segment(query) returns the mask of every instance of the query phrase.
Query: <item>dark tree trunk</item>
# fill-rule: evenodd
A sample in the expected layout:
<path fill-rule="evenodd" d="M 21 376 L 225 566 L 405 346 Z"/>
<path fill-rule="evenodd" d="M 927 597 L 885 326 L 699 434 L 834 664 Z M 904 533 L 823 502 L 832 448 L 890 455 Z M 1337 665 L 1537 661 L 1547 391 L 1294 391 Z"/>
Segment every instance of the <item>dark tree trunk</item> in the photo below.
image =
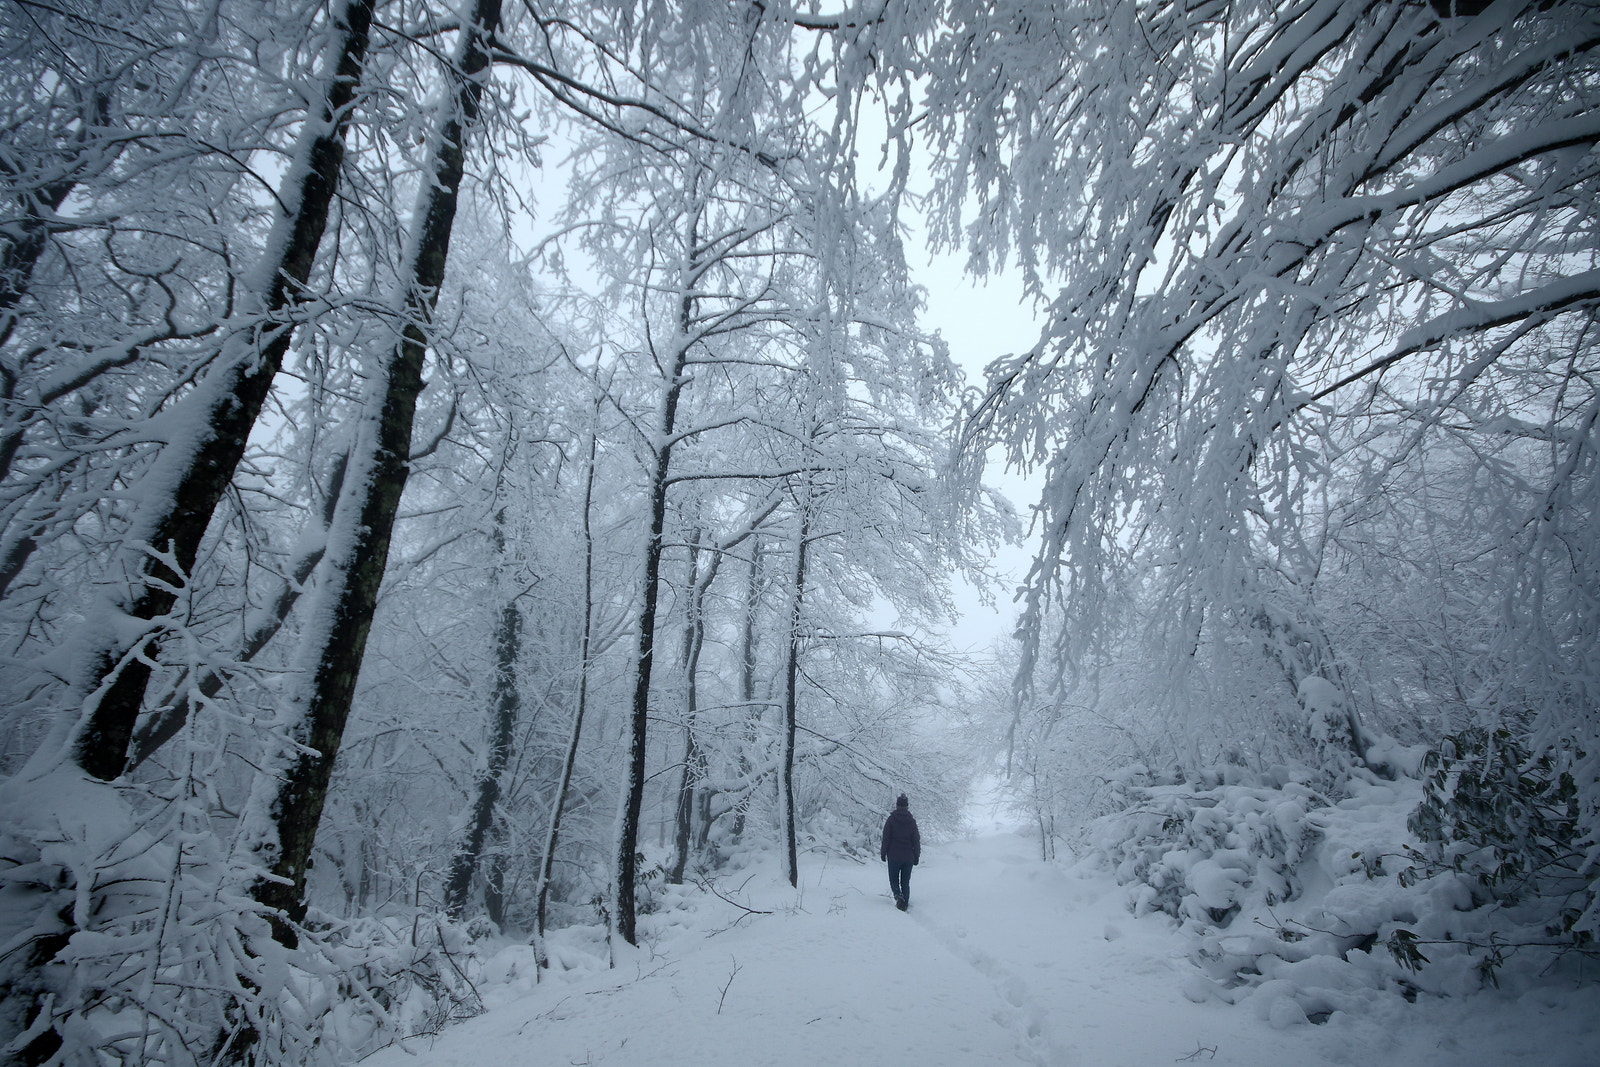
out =
<path fill-rule="evenodd" d="M 687 864 L 695 810 L 694 800 L 699 781 L 703 776 L 695 729 L 697 710 L 697 678 L 699 658 L 704 639 L 703 600 L 709 582 L 702 583 L 699 572 L 700 532 L 697 528 L 691 541 L 688 586 L 689 591 L 681 663 L 685 678 L 684 725 L 685 741 L 675 817 L 674 857 L 666 878 L 670 884 L 681 884 Z"/>
<path fill-rule="evenodd" d="M 637 849 L 644 787 L 650 689 L 652 678 L 661 561 L 672 446 L 678 404 L 688 380 L 685 374 L 691 340 L 689 333 L 694 313 L 694 299 L 690 291 L 694 284 L 695 263 L 688 266 L 690 276 L 680 277 L 681 292 L 678 327 L 665 396 L 651 482 L 650 526 L 646 548 L 644 583 L 634 690 L 630 709 L 629 750 L 617 847 L 614 915 L 618 934 L 630 944 L 637 944 L 635 895 L 638 863 Z M 687 225 L 685 246 L 691 259 L 697 252 L 697 217 L 691 215 Z M 690 188 L 690 203 L 698 199 L 698 188 Z"/>
<path fill-rule="evenodd" d="M 88 161 L 102 154 L 87 146 L 93 131 L 106 127 L 111 104 L 111 93 L 103 89 L 88 93 L 72 152 L 76 158 L 56 180 L 21 193 L 17 207 L 20 217 L 6 226 L 0 246 L 0 348 L 9 341 L 16 322 L 15 309 L 29 291 L 34 271 L 48 244 L 51 225 L 50 221 L 82 179 L 86 169 L 96 169 Z M 15 455 L 16 441 L 9 432 L 0 442 L 0 479 L 6 477 Z M 0 385 L 0 401 L 8 402 L 13 399 L 14 380 L 6 373 Z M 10 169 L 0 164 L 0 174 Z"/>
<path fill-rule="evenodd" d="M 800 504 L 796 545 L 796 554 L 786 655 L 783 728 L 780 767 L 781 816 L 785 849 L 786 875 L 792 887 L 798 886 L 797 840 L 793 786 L 797 716 L 797 688 L 803 601 L 805 589 L 807 554 L 810 517 L 809 481 L 807 478 L 806 491 Z"/>
<path fill-rule="evenodd" d="M 291 210 L 269 239 L 270 271 L 262 265 L 261 315 L 242 351 L 225 352 L 214 381 L 203 382 L 194 402 L 204 405 L 203 438 L 177 460 L 165 479 L 175 488 L 152 504 L 153 511 L 139 517 L 133 540 L 171 553 L 180 574 L 141 555 L 131 568 L 137 584 L 127 614 L 148 623 L 168 612 L 175 602 L 175 590 L 186 580 L 209 521 L 229 485 L 289 344 L 293 326 L 289 311 L 300 298 L 323 236 L 344 158 L 344 138 L 367 52 L 374 0 L 350 0 L 344 10 L 337 60 L 317 114 L 308 115 L 301 169 L 296 184 L 280 198 Z M 75 760 L 89 775 L 108 780 L 122 774 L 151 668 L 126 648 L 101 647 L 94 657 L 84 691 L 103 689 L 75 743 Z"/>
<path fill-rule="evenodd" d="M 342 488 L 348 457 L 343 455 L 334 466 L 322 512 L 323 542 L 305 552 L 292 566 L 289 578 L 269 608 L 250 629 L 237 655 L 238 661 L 249 662 L 266 647 L 281 629 L 325 552 L 326 530 L 332 521 L 334 508 Z M 127 767 L 128 773 L 133 771 L 182 731 L 191 712 L 190 699 L 182 693 L 186 678 L 171 690 L 168 700 L 134 734 Z M 204 699 L 214 698 L 228 681 L 226 672 L 207 672 L 197 688 Z"/>
<path fill-rule="evenodd" d="M 644 585 L 634 691 L 631 706 L 628 761 L 617 849 L 615 920 L 618 934 L 630 944 L 637 944 L 635 897 L 638 861 L 637 851 L 644 786 L 649 704 L 655 644 L 655 621 L 657 612 L 671 449 L 670 436 L 673 432 L 677 406 L 686 380 L 684 373 L 688 348 L 684 343 L 675 358 L 664 404 L 661 438 L 652 479 L 650 530 L 646 549 Z"/>
<path fill-rule="evenodd" d="M 38 548 L 38 539 L 32 535 L 18 538 L 0 558 L 0 597 L 4 596 L 11 584 L 22 571 L 31 555 Z"/>
<path fill-rule="evenodd" d="M 511 753 L 513 736 L 520 708 L 520 695 L 516 674 L 520 650 L 523 618 L 514 600 L 502 606 L 496 632 L 496 666 L 491 737 L 486 764 L 477 785 L 476 795 L 464 840 L 453 856 L 444 891 L 445 909 L 451 917 L 458 918 L 464 909 L 501 791 L 500 780 Z"/>
<path fill-rule="evenodd" d="M 538 955 L 541 966 L 547 965 L 543 949 L 549 891 L 562 819 L 568 798 L 586 711 L 593 625 L 593 578 L 594 540 L 591 517 L 595 474 L 596 438 L 591 433 L 582 514 L 582 535 L 584 548 L 582 628 L 580 640 L 578 689 L 574 714 L 564 755 L 541 858 L 536 909 L 536 937 L 539 942 Z"/>
<path fill-rule="evenodd" d="M 317 661 L 302 698 L 293 738 L 300 747 L 286 768 L 269 811 L 278 835 L 278 848 L 269 868 L 273 878 L 256 882 L 254 897 L 289 920 L 275 924 L 275 936 L 292 947 L 298 941 L 292 925 L 304 920 L 306 870 L 358 676 L 387 559 L 395 517 L 408 473 L 410 440 L 428 340 L 428 326 L 444 276 L 465 162 L 464 136 L 477 120 L 490 62 L 489 46 L 500 20 L 501 0 L 476 0 L 455 74 L 456 88 L 436 138 L 430 181 L 424 192 L 404 308 L 402 338 L 386 358 L 377 379 L 384 387 L 381 411 L 369 454 L 360 460 L 367 476 L 349 479 L 339 510 L 339 522 L 349 522 L 350 540 L 338 557 L 326 559 L 329 620 L 320 634 L 321 648 L 309 650 Z"/>
<path fill-rule="evenodd" d="M 16 309 L 31 288 L 33 273 L 48 244 L 50 229 L 49 216 L 54 216 L 89 169 L 99 169 L 89 162 L 91 153 L 83 150 L 93 130 L 106 126 L 111 103 L 109 91 L 90 92 L 75 144 L 76 160 L 58 180 L 24 192 L 18 197 L 20 218 L 6 226 L 0 237 L 0 352 L 10 340 L 18 320 Z M 41 403 L 40 397 L 17 398 L 17 377 L 4 359 L 0 359 L 0 466 L 0 483 L 8 478 L 28 425 L 54 397 Z M 0 597 L 4 596 L 38 547 L 43 528 L 25 523 L 11 535 L 0 556 Z M 109 154 L 93 153 L 101 156 L 100 167 L 109 163 Z M 22 490 L 14 499 L 21 500 L 27 491 Z"/>

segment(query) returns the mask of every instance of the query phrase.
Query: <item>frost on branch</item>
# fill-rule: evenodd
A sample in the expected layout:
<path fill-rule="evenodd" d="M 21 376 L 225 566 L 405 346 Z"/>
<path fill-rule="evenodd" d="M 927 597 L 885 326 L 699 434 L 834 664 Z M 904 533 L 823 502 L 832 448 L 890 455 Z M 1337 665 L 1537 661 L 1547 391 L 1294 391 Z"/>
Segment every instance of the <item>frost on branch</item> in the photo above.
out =
<path fill-rule="evenodd" d="M 307 928 L 297 951 L 286 950 L 271 938 L 268 917 L 245 892 L 254 871 L 238 868 L 216 835 L 197 782 L 180 782 L 171 794 L 110 786 L 66 767 L 49 775 L 0 785 L 0 807 L 8 816 L 0 831 L 0 916 L 10 934 L 0 949 L 0 982 L 5 1008 L 0 1017 L 0 1049 L 23 1063 L 157 1062 L 177 1065 L 206 1064 L 236 1056 L 253 1063 L 340 1064 L 398 1038 L 437 1031 L 447 1021 L 482 1010 L 472 981 L 477 955 L 462 930 L 431 914 L 347 923 L 323 919 Z"/>
<path fill-rule="evenodd" d="M 1048 314 L 1034 348 L 994 362 L 967 424 L 978 449 L 1000 447 L 1011 464 L 1044 472 L 1036 561 L 1023 603 L 1017 704 L 1079 702 L 1131 735 L 1147 715 L 1156 725 L 1114 753 L 1158 772 L 1091 788 L 1101 813 L 1125 804 L 1094 837 L 1143 896 L 1191 927 L 1216 978 L 1262 983 L 1348 968 L 1405 988 L 1461 989 L 1510 972 L 1515 958 L 1588 951 L 1600 834 L 1600 413 L 1595 185 L 1600 176 L 1600 10 L 1580 3 L 1150 3 L 952 9 L 957 28 L 930 55 L 938 235 L 966 247 L 979 270 L 1016 257 Z M 1434 748 L 1425 788 L 1408 750 Z M 1308 806 L 1282 825 L 1276 798 Z M 1070 757 L 1104 774 L 1118 759 Z M 1310 1001 L 1273 1017 L 1318 1016 Z"/>

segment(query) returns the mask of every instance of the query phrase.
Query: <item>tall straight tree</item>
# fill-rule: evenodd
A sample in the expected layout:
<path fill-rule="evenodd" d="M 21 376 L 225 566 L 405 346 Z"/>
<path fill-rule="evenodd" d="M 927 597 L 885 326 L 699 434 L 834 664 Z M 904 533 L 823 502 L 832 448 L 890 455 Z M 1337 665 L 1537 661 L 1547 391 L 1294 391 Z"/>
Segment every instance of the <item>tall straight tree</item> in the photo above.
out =
<path fill-rule="evenodd" d="M 763 560 L 763 543 L 760 538 L 752 538 L 740 618 L 738 669 L 739 682 L 738 706 L 747 724 L 742 733 L 738 768 L 742 776 L 748 776 L 752 768 L 748 752 L 755 739 L 754 720 L 757 714 L 757 675 L 760 633 L 758 623 L 760 613 Z M 732 836 L 737 840 L 743 837 L 750 790 L 746 789 L 743 796 L 735 802 Z"/>
<path fill-rule="evenodd" d="M 466 162 L 466 139 L 478 122 L 490 67 L 492 42 L 501 22 L 501 0 L 476 0 L 463 15 L 460 42 L 431 142 L 431 151 L 403 264 L 403 291 L 397 294 L 395 311 L 400 336 L 375 367 L 368 411 L 363 413 L 321 571 L 314 622 L 302 636 L 301 657 L 306 673 L 290 700 L 294 751 L 275 786 L 267 814 L 275 841 L 269 847 L 268 876 L 255 883 L 254 897 L 283 917 L 274 926 L 275 937 L 289 945 L 298 942 L 293 927 L 304 919 L 307 867 L 354 692 L 389 551 L 391 535 L 408 472 L 416 402 L 424 384 L 424 366 L 432 315 L 444 278 Z"/>
<path fill-rule="evenodd" d="M 501 792 L 501 777 L 510 758 L 521 702 L 517 673 L 521 650 L 524 621 L 515 590 L 510 591 L 498 608 L 494 632 L 494 680 L 487 759 L 477 782 L 464 836 L 452 857 L 444 888 L 444 904 L 448 914 L 459 917 L 464 909 Z M 505 533 L 505 508 L 496 509 L 492 536 L 496 561 L 490 587 L 500 591 L 505 583 L 501 572 L 507 569 L 508 557 Z"/>
<path fill-rule="evenodd" d="M 695 288 L 708 266 L 699 236 L 700 218 L 705 209 L 702 172 L 696 165 L 689 170 L 682 259 L 676 281 L 677 315 L 673 330 L 668 336 L 666 352 L 657 356 L 665 377 L 658 422 L 650 447 L 653 461 L 650 473 L 648 514 L 638 640 L 628 734 L 628 753 L 622 796 L 616 852 L 613 916 L 617 934 L 630 944 L 637 944 L 636 923 L 637 846 L 643 803 L 651 689 L 654 665 L 661 568 L 672 455 L 678 430 L 678 408 L 689 379 L 686 373 L 690 351 L 697 340 L 693 333 L 696 316 Z"/>
<path fill-rule="evenodd" d="M 321 93 L 308 110 L 296 155 L 277 200 L 281 206 L 260 259 L 239 300 L 242 318 L 212 369 L 184 404 L 193 411 L 188 439 L 169 441 L 145 483 L 149 489 L 126 536 L 131 602 L 117 607 L 143 630 L 135 641 L 102 642 L 90 651 L 87 672 L 79 687 L 85 695 L 85 719 L 73 740 L 73 759 L 91 775 L 108 780 L 122 773 L 151 669 L 143 645 L 151 638 L 150 625 L 169 610 L 194 563 L 205 530 L 233 476 L 289 344 L 294 326 L 293 307 L 306 297 L 305 289 L 338 187 L 346 133 L 363 70 L 373 13 L 373 0 L 350 0 L 341 7 L 329 47 Z"/>
<path fill-rule="evenodd" d="M 702 761 L 696 733 L 699 708 L 698 683 L 699 666 L 705 638 L 705 593 L 715 576 L 715 566 L 721 555 L 714 555 L 703 579 L 701 572 L 703 527 L 695 526 L 689 539 L 686 582 L 687 596 L 679 662 L 683 688 L 682 706 L 684 742 L 674 823 L 673 857 L 667 870 L 667 884 L 682 884 L 689 855 L 696 783 L 703 776 Z"/>
<path fill-rule="evenodd" d="M 541 965 L 545 965 L 542 945 L 546 927 L 548 903 L 557 847 L 560 843 L 562 821 L 567 807 L 588 707 L 592 654 L 594 643 L 594 567 L 595 543 L 593 515 L 597 438 L 592 428 L 587 443 L 587 460 L 584 471 L 584 489 L 580 517 L 583 557 L 581 591 L 582 598 L 577 669 L 577 686 L 572 717 L 544 837 L 536 893 L 535 935 L 540 945 Z"/>
<path fill-rule="evenodd" d="M 789 597 L 784 667 L 782 716 L 779 765 L 780 814 L 785 874 L 791 886 L 798 887 L 798 850 L 795 814 L 794 779 L 798 709 L 799 664 L 804 638 L 803 631 L 808 551 L 812 516 L 811 475 L 801 474 L 795 493 L 795 532 L 793 540 L 793 570 Z"/>

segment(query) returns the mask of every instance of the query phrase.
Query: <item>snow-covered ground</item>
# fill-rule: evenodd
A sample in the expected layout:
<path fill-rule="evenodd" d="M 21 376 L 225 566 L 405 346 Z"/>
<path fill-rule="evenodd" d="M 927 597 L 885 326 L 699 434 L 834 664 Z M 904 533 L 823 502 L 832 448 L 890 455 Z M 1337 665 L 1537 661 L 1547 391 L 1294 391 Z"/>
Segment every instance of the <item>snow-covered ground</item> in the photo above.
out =
<path fill-rule="evenodd" d="M 1600 1063 L 1600 988 L 1490 991 L 1458 999 L 1378 997 L 1359 1015 L 1337 1011 L 1324 1023 L 1277 1027 L 1247 998 L 1235 1006 L 1206 993 L 1212 987 L 1187 960 L 1188 944 L 1165 915 L 1131 916 L 1127 892 L 1104 875 L 1040 862 L 1036 842 L 1011 832 L 927 847 L 912 880 L 912 910 L 895 911 L 882 865 L 811 856 L 798 893 L 765 871 L 718 883 L 721 893 L 765 914 L 751 915 L 695 889 L 684 890 L 683 903 L 641 919 L 642 947 L 619 955 L 615 969 L 604 970 L 568 939 L 558 939 L 554 954 L 568 967 L 534 984 L 531 949 L 512 945 L 487 960 L 481 987 L 490 1011 L 434 1037 L 413 1039 L 363 1061 L 373 1067 L 544 1067 L 548 1065 L 780 1065 L 851 1064 L 929 1067 L 1012 1063 L 1125 1067 L 1191 1062 L 1270 1067 L 1339 1064 L 1474 1067 L 1506 1064 L 1587 1067 Z"/>

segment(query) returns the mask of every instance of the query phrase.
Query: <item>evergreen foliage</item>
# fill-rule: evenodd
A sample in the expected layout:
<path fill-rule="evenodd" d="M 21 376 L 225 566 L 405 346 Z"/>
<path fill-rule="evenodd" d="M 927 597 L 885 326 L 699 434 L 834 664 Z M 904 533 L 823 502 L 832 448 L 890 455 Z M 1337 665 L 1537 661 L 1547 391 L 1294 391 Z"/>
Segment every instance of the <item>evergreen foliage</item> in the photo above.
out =
<path fill-rule="evenodd" d="M 1398 874 L 1403 886 L 1448 870 L 1472 877 L 1482 904 L 1536 920 L 1552 946 L 1595 955 L 1595 934 L 1600 915 L 1600 874 L 1589 859 L 1593 848 L 1580 829 L 1577 785 L 1571 772 L 1547 752 L 1536 755 L 1508 729 L 1475 728 L 1445 737 L 1422 757 L 1424 798 L 1408 819 L 1408 827 L 1424 844 L 1416 851 L 1417 863 Z"/>

